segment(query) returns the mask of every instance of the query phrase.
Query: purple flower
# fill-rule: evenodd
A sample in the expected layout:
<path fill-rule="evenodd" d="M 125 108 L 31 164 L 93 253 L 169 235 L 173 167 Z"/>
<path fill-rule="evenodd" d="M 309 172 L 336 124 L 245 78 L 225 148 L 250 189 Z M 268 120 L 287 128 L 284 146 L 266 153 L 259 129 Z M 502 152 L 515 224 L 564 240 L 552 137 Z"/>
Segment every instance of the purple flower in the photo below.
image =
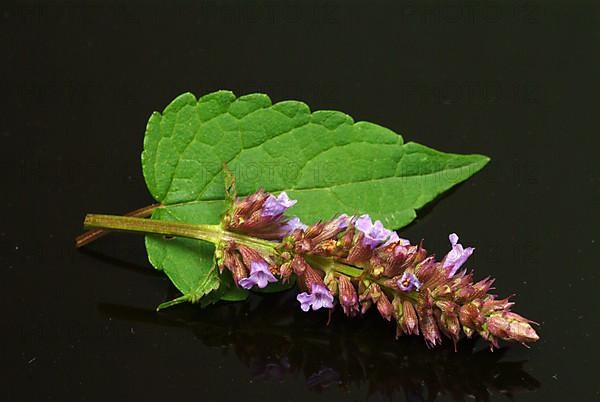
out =
<path fill-rule="evenodd" d="M 403 246 L 407 246 L 410 245 L 410 241 L 406 239 L 400 238 L 399 237 L 395 231 L 392 231 L 390 236 L 387 241 L 383 244 L 383 247 L 395 242 L 399 242 L 399 245 Z"/>
<path fill-rule="evenodd" d="M 334 223 L 337 227 L 338 229 L 342 230 L 347 228 L 354 218 L 354 216 L 349 216 L 346 214 L 341 214 L 341 215 L 337 217 L 334 221 Z"/>
<path fill-rule="evenodd" d="M 263 217 L 271 217 L 280 215 L 286 210 L 295 204 L 296 204 L 297 200 L 293 200 L 289 198 L 286 192 L 281 192 L 278 197 L 271 195 L 268 196 L 263 205 L 261 213 Z"/>
<path fill-rule="evenodd" d="M 399 289 L 404 292 L 408 292 L 416 289 L 417 291 L 421 288 L 422 284 L 414 274 L 405 271 L 402 276 L 397 282 Z"/>
<path fill-rule="evenodd" d="M 448 277 L 452 277 L 454 275 L 473 253 L 474 249 L 473 247 L 469 247 L 464 250 L 462 245 L 458 243 L 459 237 L 455 233 L 449 234 L 449 239 L 452 246 L 452 250 L 447 254 L 443 261 L 443 268 L 446 268 L 448 271 Z"/>
<path fill-rule="evenodd" d="M 313 310 L 317 310 L 321 308 L 333 308 L 333 296 L 325 286 L 318 284 L 313 284 L 311 288 L 311 293 L 304 292 L 297 295 L 297 299 L 301 304 L 301 309 L 306 312 L 312 307 Z"/>
<path fill-rule="evenodd" d="M 271 282 L 277 282 L 277 280 L 269 270 L 268 265 L 263 261 L 260 261 L 251 263 L 250 275 L 248 278 L 244 278 L 240 279 L 238 283 L 242 288 L 246 289 L 250 289 L 256 285 L 260 288 L 264 288 Z"/>
<path fill-rule="evenodd" d="M 383 227 L 381 221 L 377 220 L 373 223 L 369 215 L 365 214 L 360 216 L 356 221 L 355 226 L 357 229 L 364 233 L 363 243 L 370 248 L 374 248 L 391 237 L 393 232 Z"/>
<path fill-rule="evenodd" d="M 295 216 L 290 219 L 284 223 L 281 227 L 281 228 L 285 233 L 290 234 L 295 230 L 297 229 L 306 230 L 308 226 L 301 222 L 299 218 Z"/>

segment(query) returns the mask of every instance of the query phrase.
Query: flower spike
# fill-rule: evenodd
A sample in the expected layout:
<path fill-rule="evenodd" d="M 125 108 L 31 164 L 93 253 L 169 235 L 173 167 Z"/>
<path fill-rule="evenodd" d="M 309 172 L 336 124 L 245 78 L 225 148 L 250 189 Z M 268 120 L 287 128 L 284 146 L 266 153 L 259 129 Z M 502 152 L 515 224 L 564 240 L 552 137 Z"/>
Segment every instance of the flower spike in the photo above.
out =
<path fill-rule="evenodd" d="M 278 197 L 260 190 L 242 200 L 237 199 L 223 220 L 224 228 L 261 239 L 277 241 L 270 255 L 264 257 L 250 246 L 238 245 L 226 247 L 223 263 L 234 275 L 241 287 L 248 289 L 256 286 L 260 288 L 279 279 L 285 282 L 295 273 L 300 292 L 297 297 L 301 310 L 333 309 L 336 296 L 345 316 L 364 314 L 374 305 L 385 320 L 396 320 L 397 334 L 422 335 L 428 347 L 438 346 L 445 335 L 456 344 L 462 331 L 469 337 L 478 332 L 494 349 L 500 340 L 511 340 L 523 343 L 536 342 L 539 338 L 532 326 L 533 322 L 511 311 L 513 302 L 488 294 L 494 281 L 489 277 L 474 283 L 472 273 L 462 268 L 474 251 L 473 247 L 462 247 L 455 232 L 449 235 L 452 250 L 440 261 L 436 261 L 434 256 L 428 256 L 422 244 L 414 245 L 366 214 L 358 217 L 341 214 L 328 221 L 321 221 L 307 226 L 297 217 L 285 218 L 284 211 L 296 203 L 283 192 Z"/>

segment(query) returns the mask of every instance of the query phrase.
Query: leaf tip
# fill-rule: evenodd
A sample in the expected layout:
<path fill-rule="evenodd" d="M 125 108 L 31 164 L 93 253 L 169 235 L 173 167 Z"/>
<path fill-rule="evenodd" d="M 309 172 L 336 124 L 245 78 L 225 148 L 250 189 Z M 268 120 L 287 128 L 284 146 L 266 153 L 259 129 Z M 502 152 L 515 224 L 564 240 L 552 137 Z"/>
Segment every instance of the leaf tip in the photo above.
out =
<path fill-rule="evenodd" d="M 473 155 L 476 156 L 478 158 L 476 164 L 477 170 L 481 170 L 482 169 L 492 160 L 489 156 L 481 154 L 477 154 Z"/>

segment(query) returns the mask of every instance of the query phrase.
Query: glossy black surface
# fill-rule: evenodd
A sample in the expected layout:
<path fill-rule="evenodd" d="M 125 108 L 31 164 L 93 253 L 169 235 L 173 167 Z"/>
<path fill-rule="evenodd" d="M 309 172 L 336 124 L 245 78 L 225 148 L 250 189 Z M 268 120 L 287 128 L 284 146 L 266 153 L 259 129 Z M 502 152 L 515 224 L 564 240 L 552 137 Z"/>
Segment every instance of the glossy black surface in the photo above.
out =
<path fill-rule="evenodd" d="M 251 401 L 446 400 L 477 399 L 531 401 L 600 400 L 598 377 L 598 234 L 599 174 L 598 170 L 599 8 L 592 3 L 500 2 L 441 3 L 393 2 L 226 3 L 203 1 L 161 5 L 146 2 L 42 3 L 2 2 L 0 83 L 2 108 L 0 116 L 2 217 L 0 231 L 2 400 L 156 400 Z M 390 128 L 415 141 L 449 152 L 488 154 L 493 160 L 483 172 L 425 209 L 401 235 L 417 241 L 423 237 L 429 250 L 441 255 L 447 251 L 447 234 L 456 230 L 464 244 L 478 248 L 469 263 L 481 277 L 492 273 L 499 294 L 516 294 L 517 311 L 540 322 L 541 341 L 527 349 L 514 344 L 490 354 L 481 341 L 462 341 L 456 354 L 450 344 L 430 352 L 419 338 L 393 341 L 394 327 L 374 316 L 352 321 L 335 314 L 328 328 L 326 314 L 302 314 L 295 305 L 293 294 L 253 297 L 248 303 L 219 305 L 203 310 L 189 305 L 157 314 L 153 307 L 175 294 L 167 280 L 148 266 L 141 236 L 114 234 L 79 252 L 72 246 L 86 212 L 120 213 L 151 203 L 141 175 L 139 159 L 146 119 L 181 92 L 206 93 L 224 87 L 239 93 L 268 92 L 274 100 L 302 99 L 314 109 L 336 109 Z"/>

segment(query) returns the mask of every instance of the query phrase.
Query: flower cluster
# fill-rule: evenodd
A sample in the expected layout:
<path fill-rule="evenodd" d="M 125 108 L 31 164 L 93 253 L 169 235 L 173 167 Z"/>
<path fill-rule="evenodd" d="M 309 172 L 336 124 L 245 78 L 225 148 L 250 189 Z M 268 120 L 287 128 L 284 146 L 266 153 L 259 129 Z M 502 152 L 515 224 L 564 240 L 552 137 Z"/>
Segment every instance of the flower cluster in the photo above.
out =
<path fill-rule="evenodd" d="M 284 212 L 296 203 L 296 200 L 291 200 L 284 191 L 277 197 L 262 190 L 260 190 L 242 200 L 236 200 L 235 204 L 230 212 L 225 215 L 224 222 L 228 228 L 260 238 L 265 239 L 280 239 L 297 228 L 302 229 L 307 227 L 296 217 L 290 219 L 284 216 Z"/>
<path fill-rule="evenodd" d="M 285 211 L 296 203 L 283 191 L 278 197 L 261 190 L 243 199 L 237 199 L 223 219 L 224 226 L 229 230 L 257 238 L 276 241 L 271 253 L 259 252 L 250 246 L 230 241 L 223 245 L 220 267 L 230 270 L 236 284 L 246 290 L 255 286 L 262 288 L 279 280 L 285 283 L 294 275 L 301 293 L 296 297 L 303 311 L 333 308 L 338 303 L 347 316 L 365 314 L 373 305 L 384 319 L 396 322 L 398 336 L 402 334 L 422 335 L 430 348 L 440 344 L 444 335 L 457 342 L 462 331 L 469 337 L 477 333 L 496 348 L 500 339 L 517 341 L 525 344 L 539 339 L 529 320 L 511 311 L 512 302 L 489 293 L 493 282 L 489 277 L 475 282 L 472 273 L 462 268 L 475 249 L 471 247 L 464 248 L 455 233 L 449 236 L 451 249 L 440 262 L 429 256 L 421 244 L 413 245 L 367 215 L 356 216 L 340 215 L 328 221 L 305 225 L 296 217 L 289 218 L 284 215 Z"/>

